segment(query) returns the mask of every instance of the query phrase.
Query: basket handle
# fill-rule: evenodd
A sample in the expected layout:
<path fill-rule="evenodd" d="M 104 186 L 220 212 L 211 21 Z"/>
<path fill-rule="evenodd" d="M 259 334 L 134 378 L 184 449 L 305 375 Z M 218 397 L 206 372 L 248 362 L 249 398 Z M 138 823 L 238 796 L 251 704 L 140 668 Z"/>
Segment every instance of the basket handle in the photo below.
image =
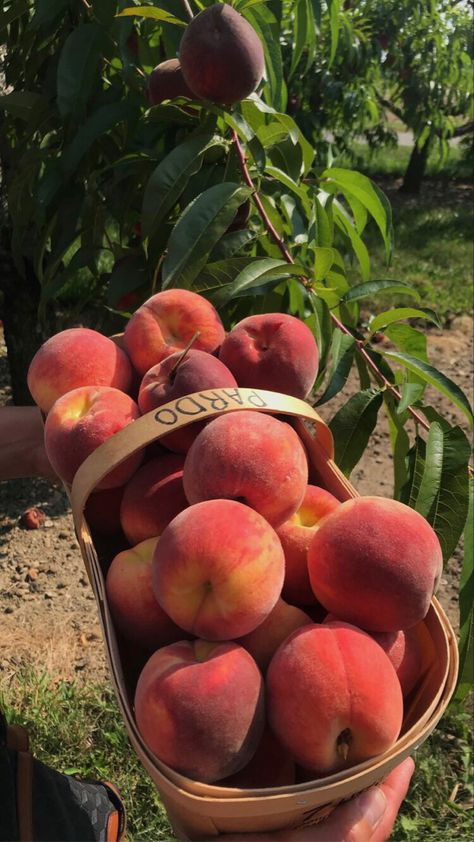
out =
<path fill-rule="evenodd" d="M 314 409 L 305 401 L 277 392 L 239 388 L 222 388 L 193 393 L 167 403 L 139 418 L 115 434 L 89 455 L 76 472 L 70 495 L 71 505 L 76 529 L 81 532 L 84 525 L 84 508 L 90 494 L 102 479 L 129 456 L 170 432 L 186 426 L 197 420 L 206 420 L 220 414 L 243 410 L 264 411 L 293 416 L 310 423 L 312 435 L 328 460 L 333 456 L 333 439 L 329 429 Z"/>

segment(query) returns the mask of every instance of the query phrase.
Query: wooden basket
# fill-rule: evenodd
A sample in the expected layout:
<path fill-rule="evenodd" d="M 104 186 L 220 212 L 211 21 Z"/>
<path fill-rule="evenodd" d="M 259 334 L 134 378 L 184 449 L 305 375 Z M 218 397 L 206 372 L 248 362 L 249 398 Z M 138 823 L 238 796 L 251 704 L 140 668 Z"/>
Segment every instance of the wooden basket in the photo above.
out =
<path fill-rule="evenodd" d="M 421 678 L 407 700 L 402 731 L 395 745 L 384 754 L 339 773 L 312 781 L 284 787 L 260 789 L 239 789 L 201 783 L 181 775 L 160 761 L 148 750 L 139 733 L 133 716 L 133 688 L 130 683 L 107 603 L 104 583 L 106 567 L 114 552 L 111 548 L 96 548 L 84 516 L 84 508 L 89 495 L 105 475 L 131 454 L 170 432 L 198 420 L 209 419 L 222 413 L 252 409 L 290 416 L 308 452 L 311 482 L 322 485 L 341 501 L 359 496 L 334 463 L 332 434 L 315 410 L 304 401 L 274 392 L 239 388 L 228 388 L 199 392 L 171 402 L 143 416 L 116 434 L 86 459 L 77 472 L 70 494 L 76 531 L 89 578 L 95 595 L 114 687 L 131 743 L 143 765 L 155 783 L 177 837 L 184 840 L 206 840 L 225 832 L 268 832 L 316 823 L 326 816 L 336 804 L 382 779 L 430 735 L 445 710 L 455 688 L 458 668 L 457 645 L 452 627 L 437 600 L 433 598 L 427 617 L 416 627 L 423 653 L 424 663 Z"/>

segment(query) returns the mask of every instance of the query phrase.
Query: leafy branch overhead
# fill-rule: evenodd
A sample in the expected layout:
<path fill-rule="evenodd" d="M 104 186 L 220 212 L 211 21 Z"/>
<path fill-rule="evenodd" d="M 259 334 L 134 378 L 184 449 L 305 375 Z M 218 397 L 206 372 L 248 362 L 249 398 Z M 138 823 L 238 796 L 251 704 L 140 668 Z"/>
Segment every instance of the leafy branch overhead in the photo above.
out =
<path fill-rule="evenodd" d="M 229 6 L 208 4 L 204 15 L 217 18 L 238 12 L 242 65 L 225 88 L 225 74 L 207 72 L 207 53 L 196 56 L 190 34 L 203 18 L 189 20 L 187 5 L 175 0 L 127 6 L 125 2 L 45 0 L 35 3 L 6 0 L 0 18 L 0 31 L 11 46 L 3 61 L 7 91 L 0 98 L 3 197 L 8 207 L 8 242 L 19 278 L 35 277 L 41 317 L 70 289 L 80 289 L 83 301 L 94 299 L 126 318 L 154 291 L 177 287 L 199 292 L 215 304 L 227 329 L 251 313 L 281 311 L 296 315 L 310 327 L 319 346 L 320 364 L 313 401 L 323 407 L 342 390 L 355 366 L 361 387 L 331 419 L 338 463 L 348 476 L 358 462 L 377 423 L 388 423 L 394 458 L 394 496 L 421 511 L 437 531 L 447 560 L 457 543 L 467 520 L 469 446 L 460 428 L 434 416 L 427 402 L 427 386 L 448 397 L 472 425 L 472 409 L 460 388 L 430 364 L 423 328 L 439 322 L 436 314 L 409 283 L 390 267 L 395 245 L 390 204 L 382 190 L 363 174 L 333 164 L 332 151 L 344 147 L 341 130 L 374 138 L 382 131 L 381 79 L 391 79 L 391 96 L 401 101 L 420 143 L 445 143 L 453 130 L 437 87 L 430 98 L 433 120 L 411 98 L 406 62 L 422 86 L 425 75 L 416 58 L 416 39 L 395 49 L 385 39 L 396 41 L 397 3 L 357 4 L 295 2 L 278 5 L 257 0 L 235 0 Z M 459 113 L 464 108 L 466 77 L 461 16 L 446 42 L 458 44 L 450 88 Z M 367 232 L 377 232 L 387 260 L 383 277 L 373 277 Z M 429 11 L 416 10 L 418 38 Z M 231 43 L 220 60 L 235 68 Z M 433 33 L 433 51 L 440 57 L 444 44 Z M 395 306 L 381 311 L 377 301 L 392 298 Z M 372 344 L 382 331 L 392 346 Z M 366 68 L 362 85 L 356 71 Z"/>

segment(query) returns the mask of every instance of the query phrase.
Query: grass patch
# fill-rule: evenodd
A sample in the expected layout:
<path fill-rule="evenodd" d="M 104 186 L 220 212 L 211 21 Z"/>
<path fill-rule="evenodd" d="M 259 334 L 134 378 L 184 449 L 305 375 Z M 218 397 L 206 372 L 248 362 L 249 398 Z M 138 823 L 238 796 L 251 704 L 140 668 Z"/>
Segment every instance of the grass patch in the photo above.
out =
<path fill-rule="evenodd" d="M 128 839 L 172 842 L 174 837 L 154 786 L 140 765 L 129 744 L 114 695 L 110 687 L 97 685 L 80 686 L 74 682 L 56 681 L 31 669 L 22 669 L 8 688 L 0 689 L 0 703 L 6 711 L 9 721 L 25 725 L 29 729 L 35 756 L 60 771 L 79 774 L 93 779 L 110 779 L 119 786 L 128 811 Z M 416 839 L 445 840 L 449 839 L 470 840 L 474 835 L 473 818 L 467 807 L 472 806 L 473 786 L 469 749 L 471 720 L 467 705 L 450 709 L 432 736 L 416 754 L 417 767 L 409 795 L 403 806 L 392 837 L 397 842 Z"/>
<path fill-rule="evenodd" d="M 416 768 L 408 796 L 401 809 L 392 838 L 396 842 L 409 842 L 428 839 L 432 842 L 441 842 L 449 839 L 470 840 L 474 837 L 473 797 L 474 789 L 471 748 L 472 709 L 468 701 L 464 706 L 452 705 L 431 736 L 415 754 Z"/>
<path fill-rule="evenodd" d="M 357 169 L 369 176 L 375 178 L 402 178 L 407 168 L 412 149 L 409 145 L 388 146 L 377 150 L 371 151 L 365 143 L 353 143 L 350 155 L 346 154 L 337 159 L 337 165 L 350 168 Z M 449 152 L 445 159 L 441 159 L 439 152 L 434 146 L 430 153 L 427 166 L 426 177 L 442 181 L 472 181 L 472 160 L 466 153 L 463 146 L 449 146 Z"/>
<path fill-rule="evenodd" d="M 392 206 L 395 237 L 395 246 L 391 266 L 387 268 L 380 236 L 373 225 L 369 225 L 364 237 L 371 259 L 371 279 L 392 278 L 407 282 L 417 289 L 421 297 L 421 304 L 436 310 L 442 321 L 448 321 L 451 317 L 464 313 L 472 313 L 473 297 L 472 293 L 474 256 L 473 232 L 474 216 L 471 190 L 452 187 L 449 192 L 428 181 L 420 198 L 408 198 L 382 180 L 377 181 L 386 192 Z M 414 299 L 397 295 L 392 297 L 380 296 L 367 304 L 368 311 L 374 313 L 396 306 L 416 306 Z M 353 283 L 361 282 L 360 274 L 354 266 Z"/>

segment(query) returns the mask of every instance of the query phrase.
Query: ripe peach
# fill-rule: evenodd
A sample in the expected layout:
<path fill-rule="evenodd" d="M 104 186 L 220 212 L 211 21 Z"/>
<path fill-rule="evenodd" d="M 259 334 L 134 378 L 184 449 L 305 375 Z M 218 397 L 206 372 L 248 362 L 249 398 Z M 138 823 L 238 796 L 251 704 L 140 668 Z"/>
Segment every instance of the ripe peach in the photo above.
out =
<path fill-rule="evenodd" d="M 219 352 L 219 357 L 235 376 L 239 386 L 277 391 L 300 398 L 306 398 L 313 384 L 318 370 L 319 355 L 315 340 L 310 330 L 304 322 L 290 315 L 278 313 L 249 316 L 238 323 L 225 338 Z"/>
<path fill-rule="evenodd" d="M 294 605 L 312 605 L 316 600 L 309 579 L 307 560 L 308 549 L 313 536 L 318 528 L 322 518 L 338 507 L 340 503 L 332 494 L 320 487 L 312 485 L 308 485 L 302 502 L 297 512 L 277 530 L 285 555 L 285 579 L 282 594 L 284 598 Z"/>
<path fill-rule="evenodd" d="M 108 536 L 113 536 L 121 532 L 120 513 L 120 508 L 124 491 L 124 486 L 120 486 L 100 491 L 93 492 L 88 498 L 85 509 L 85 517 L 90 528 L 101 535 Z"/>
<path fill-rule="evenodd" d="M 71 328 L 54 335 L 44 343 L 34 356 L 29 367 L 27 379 L 29 389 L 34 400 L 44 413 L 48 413 L 54 402 L 67 392 L 83 386 L 108 386 L 127 392 L 130 388 L 132 380 L 132 368 L 126 353 L 117 346 L 113 341 L 94 330 L 86 328 Z"/>
<path fill-rule="evenodd" d="M 154 650 L 161 646 L 186 638 L 186 633 L 169 618 L 157 602 L 154 596 L 152 586 L 152 557 L 158 538 L 151 538 L 140 543 L 136 546 L 121 552 L 115 556 L 108 570 L 106 580 L 106 589 L 109 607 L 116 627 L 123 634 L 124 638 L 148 650 Z"/>
<path fill-rule="evenodd" d="M 165 100 L 183 96 L 192 99 L 196 98 L 185 81 L 179 60 L 176 57 L 162 62 L 155 67 L 148 78 L 148 98 L 150 105 L 157 105 Z"/>
<path fill-rule="evenodd" d="M 399 679 L 404 698 L 409 694 L 423 673 L 423 663 L 422 652 L 416 628 L 413 627 L 404 631 L 400 630 L 396 632 L 368 632 L 373 639 L 382 647 L 392 664 Z M 323 620 L 323 625 L 342 621 L 334 615 L 329 613 Z"/>
<path fill-rule="evenodd" d="M 203 390 L 224 387 L 237 387 L 236 380 L 224 364 L 212 355 L 203 351 L 190 349 L 181 361 L 182 351 L 173 354 L 154 366 L 145 374 L 140 387 L 138 401 L 141 412 L 146 413 L 172 400 Z M 205 422 L 196 422 L 191 425 L 162 437 L 161 443 L 172 450 L 185 453 L 203 427 Z"/>
<path fill-rule="evenodd" d="M 184 349 L 198 330 L 199 334 L 193 345 L 194 349 L 212 352 L 222 344 L 225 333 L 219 317 L 213 305 L 200 295 L 184 289 L 170 289 L 155 294 L 137 309 L 127 324 L 124 335 L 124 344 L 136 370 L 142 375 L 167 356 Z"/>
<path fill-rule="evenodd" d="M 308 472 L 306 455 L 298 435 L 290 426 L 268 415 L 249 410 L 229 413 L 215 418 L 201 431 L 188 452 L 185 463 L 183 480 L 186 496 L 191 504 L 207 499 L 230 498 L 244 502 L 261 514 L 276 528 L 290 518 L 300 505 L 306 489 Z"/>
<path fill-rule="evenodd" d="M 369 631 L 396 631 L 413 626 L 425 617 L 442 569 L 442 552 L 436 533 L 422 516 L 404 504 L 390 499 L 375 497 L 360 497 L 343 503 L 325 519 L 313 538 L 308 551 L 308 567 L 311 585 L 316 597 L 326 609 L 342 619 Z"/>
<path fill-rule="evenodd" d="M 312 620 L 304 611 L 287 603 L 280 598 L 273 609 L 258 627 L 246 635 L 235 640 L 250 653 L 264 674 L 274 654 L 278 648 L 291 633 L 301 626 L 311 624 Z"/>
<path fill-rule="evenodd" d="M 167 455 L 152 460 L 141 466 L 125 487 L 120 512 L 120 519 L 123 531 L 130 544 L 134 545 L 148 538 L 159 536 L 174 517 L 189 505 L 184 493 L 182 478 L 183 474 L 184 456 L 168 453 Z"/>
<path fill-rule="evenodd" d="M 394 669 L 383 649 L 367 634 L 345 623 L 307 626 L 294 632 L 276 652 L 266 673 L 267 707 L 269 723 L 277 737 L 300 765 L 319 774 L 329 774 L 354 765 L 384 752 L 394 744 L 401 729 L 403 713 L 403 700 L 400 685 Z"/>
<path fill-rule="evenodd" d="M 85 386 L 68 392 L 57 400 L 48 414 L 45 424 L 45 447 L 48 458 L 54 470 L 64 482 L 71 484 L 77 470 L 87 456 L 111 436 L 138 418 L 140 414 L 137 404 L 127 395 L 117 389 L 106 387 Z M 142 460 L 142 453 L 138 452 L 128 458 L 107 475 L 97 486 L 97 491 L 123 485 L 136 470 Z"/>
<path fill-rule="evenodd" d="M 179 56 L 184 76 L 188 84 L 198 97 L 222 104 L 229 105 L 245 98 L 256 89 L 263 75 L 264 69 L 264 56 L 262 44 L 255 30 L 234 8 L 224 4 L 215 4 L 202 11 L 192 19 L 186 28 L 180 47 Z"/>
<path fill-rule="evenodd" d="M 404 631 L 392 632 L 372 632 L 371 635 L 386 653 L 395 669 L 401 685 L 402 692 L 404 697 L 408 696 L 420 678 L 423 671 L 422 654 L 417 636 L 414 627 Z"/>
<path fill-rule="evenodd" d="M 262 788 L 288 786 L 295 783 L 295 765 L 293 759 L 277 740 L 270 728 L 266 726 L 256 751 L 254 755 L 246 766 L 239 771 L 228 777 L 218 781 L 219 785 L 228 787 L 247 788 Z"/>
<path fill-rule="evenodd" d="M 280 542 L 275 532 L 262 516 L 243 504 L 230 500 L 210 500 L 190 506 L 174 518 L 164 531 L 156 547 L 153 560 L 153 585 L 155 596 L 165 611 L 180 626 L 196 636 L 211 640 L 227 640 L 247 634 L 259 625 L 271 611 L 279 598 L 284 576 L 284 557 Z"/>
<path fill-rule="evenodd" d="M 264 705 L 262 677 L 251 656 L 241 647 L 233 643 L 212 643 L 202 640 L 191 642 L 182 641 L 160 649 L 151 656 L 139 678 L 135 696 L 135 710 L 138 729 L 149 749 L 162 761 L 181 773 L 203 782 L 213 782 L 237 771 L 246 765 L 256 750 L 264 727 Z"/>

